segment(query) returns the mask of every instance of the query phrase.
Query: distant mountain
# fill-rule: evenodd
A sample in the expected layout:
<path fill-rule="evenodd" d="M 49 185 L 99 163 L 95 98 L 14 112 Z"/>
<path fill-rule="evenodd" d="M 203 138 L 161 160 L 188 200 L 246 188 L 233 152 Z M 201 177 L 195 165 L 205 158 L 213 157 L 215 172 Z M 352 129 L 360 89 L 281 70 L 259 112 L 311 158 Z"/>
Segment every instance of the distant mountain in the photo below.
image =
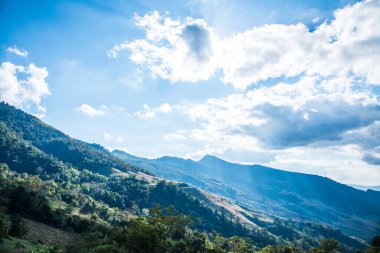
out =
<path fill-rule="evenodd" d="M 365 191 L 369 190 L 378 191 L 380 192 L 380 185 L 378 186 L 365 186 L 361 185 L 349 184 L 349 186 L 350 186 L 357 189 Z"/>
<path fill-rule="evenodd" d="M 341 229 L 347 233 L 361 237 L 369 238 L 380 231 L 380 193 L 372 190 L 362 191 L 334 181 L 328 178 L 314 175 L 284 171 L 259 165 L 244 165 L 228 162 L 213 156 L 207 155 L 199 161 L 170 157 L 166 157 L 150 160 L 130 156 L 121 151 L 114 151 L 113 153 L 128 162 L 141 166 L 160 177 L 189 183 L 200 188 L 232 199 L 252 210 L 256 210 L 275 215 L 311 221 L 322 222 Z"/>

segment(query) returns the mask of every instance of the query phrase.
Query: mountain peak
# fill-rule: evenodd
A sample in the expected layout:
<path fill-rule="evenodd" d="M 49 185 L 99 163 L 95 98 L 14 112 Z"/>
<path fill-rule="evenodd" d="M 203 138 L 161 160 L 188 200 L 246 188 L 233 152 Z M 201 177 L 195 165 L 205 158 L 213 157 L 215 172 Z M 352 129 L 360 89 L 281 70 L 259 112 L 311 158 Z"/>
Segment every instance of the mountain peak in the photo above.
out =
<path fill-rule="evenodd" d="M 201 160 L 198 161 L 202 163 L 215 162 L 226 162 L 220 158 L 213 155 L 206 154 Z"/>

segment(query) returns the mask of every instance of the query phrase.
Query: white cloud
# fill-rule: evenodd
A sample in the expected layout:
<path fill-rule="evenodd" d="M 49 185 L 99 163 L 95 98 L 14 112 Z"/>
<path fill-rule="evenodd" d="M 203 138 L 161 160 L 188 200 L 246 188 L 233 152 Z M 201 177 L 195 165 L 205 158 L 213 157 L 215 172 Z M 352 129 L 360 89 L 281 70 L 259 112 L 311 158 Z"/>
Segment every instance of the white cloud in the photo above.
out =
<path fill-rule="evenodd" d="M 9 47 L 5 50 L 8 52 L 16 55 L 22 57 L 26 57 L 28 56 L 28 52 L 26 50 L 20 49 L 19 49 L 15 46 L 11 47 Z"/>
<path fill-rule="evenodd" d="M 27 66 L 20 66 L 9 62 L 5 62 L 0 65 L 0 99 L 10 104 L 20 108 L 27 108 L 31 105 L 36 105 L 38 112 L 37 116 L 42 116 L 47 111 L 41 104 L 42 98 L 51 94 L 49 90 L 47 82 L 45 80 L 48 75 L 48 72 L 45 67 L 41 68 L 36 66 L 32 63 Z"/>
<path fill-rule="evenodd" d="M 191 119 L 204 126 L 195 137 L 203 136 L 207 138 L 218 138 L 214 135 L 227 136 L 250 136 L 258 140 L 262 145 L 275 148 L 285 148 L 291 146 L 303 146 L 322 141 L 341 141 L 346 131 L 368 126 L 380 119 L 379 101 L 372 93 L 356 84 L 350 79 L 338 77 L 327 81 L 316 77 L 306 77 L 295 83 L 290 84 L 280 83 L 269 88 L 264 87 L 243 93 L 231 95 L 223 99 L 210 99 L 205 103 L 189 108 L 188 113 Z"/>
<path fill-rule="evenodd" d="M 84 113 L 87 116 L 91 117 L 95 117 L 104 115 L 104 112 L 105 106 L 102 106 L 98 109 L 95 108 L 87 104 L 82 104 L 76 108 L 76 111 Z"/>
<path fill-rule="evenodd" d="M 357 76 L 364 77 L 369 83 L 380 84 L 380 69 L 377 63 L 380 59 L 380 18 L 378 14 L 380 10 L 379 1 L 365 1 L 335 12 L 335 19 L 330 23 L 325 22 L 313 32 L 309 32 L 308 28 L 303 24 L 291 25 L 267 25 L 252 29 L 223 40 L 224 56 L 220 65 L 224 72 L 223 80 L 243 89 L 251 84 L 259 81 L 282 76 L 291 77 L 304 73 L 321 75 L 327 77 L 339 73 L 346 74 L 351 73 Z"/>
<path fill-rule="evenodd" d="M 296 25 L 268 25 L 252 29 L 243 33 L 239 33 L 230 38 L 223 39 L 223 56 L 220 61 L 220 66 L 223 71 L 223 81 L 227 83 L 232 83 L 236 88 L 243 89 L 253 83 L 275 77 L 284 76 L 294 76 L 300 74 L 305 68 L 305 62 L 307 59 L 305 52 L 308 41 L 305 36 L 308 32 L 307 27 L 302 24 Z"/>
<path fill-rule="evenodd" d="M 336 11 L 332 22 L 325 22 L 312 32 L 304 24 L 288 25 L 275 24 L 258 27 L 223 38 L 218 38 L 212 28 L 208 26 L 204 20 L 188 18 L 184 21 L 174 20 L 166 15 L 162 16 L 157 12 L 135 17 L 136 25 L 146 30 L 146 38 L 117 45 L 107 53 L 112 58 L 117 57 L 120 51 L 128 49 L 132 52 L 130 59 L 137 64 L 148 67 L 153 75 L 169 80 L 173 82 L 207 80 L 218 69 L 222 70 L 222 80 L 227 83 L 232 83 L 237 89 L 243 89 L 258 82 L 272 78 L 281 77 L 292 77 L 302 74 L 313 75 L 317 74 L 327 78 L 337 73 L 354 75 L 365 79 L 368 83 L 380 85 L 380 52 L 380 2 L 368 0 Z"/>
<path fill-rule="evenodd" d="M 336 76 L 329 80 L 325 80 L 318 76 L 309 77 L 307 76 L 294 83 L 279 83 L 270 87 L 263 87 L 243 93 L 233 94 L 221 99 L 208 99 L 205 103 L 187 108 L 187 112 L 196 127 L 188 134 L 191 140 L 203 143 L 204 147 L 195 152 L 191 152 L 186 156 L 198 158 L 206 154 L 212 153 L 232 160 L 237 157 L 236 161 L 245 161 L 249 163 L 259 163 L 277 168 L 326 176 L 345 183 L 373 184 L 380 179 L 380 172 L 378 168 L 380 153 L 380 102 L 378 97 L 372 93 L 370 89 L 359 81 L 351 78 Z"/>
<path fill-rule="evenodd" d="M 172 19 L 166 15 L 160 15 L 157 11 L 141 16 L 135 15 L 136 25 L 146 30 L 146 39 L 127 42 L 115 46 L 106 53 L 111 58 L 116 58 L 122 50 L 128 49 L 132 52 L 130 59 L 137 64 L 148 67 L 153 76 L 159 76 L 164 79 L 174 82 L 183 81 L 190 81 L 207 80 L 214 72 L 216 68 L 217 43 L 218 41 L 212 29 L 203 20 L 188 18 L 183 22 Z"/>
<path fill-rule="evenodd" d="M 155 108 L 150 108 L 148 105 L 144 104 L 144 110 L 136 112 L 135 115 L 140 118 L 144 118 L 146 119 L 153 118 L 158 114 L 167 114 L 171 112 L 173 108 L 172 107 L 171 105 L 167 103 L 164 103 L 159 106 Z"/>

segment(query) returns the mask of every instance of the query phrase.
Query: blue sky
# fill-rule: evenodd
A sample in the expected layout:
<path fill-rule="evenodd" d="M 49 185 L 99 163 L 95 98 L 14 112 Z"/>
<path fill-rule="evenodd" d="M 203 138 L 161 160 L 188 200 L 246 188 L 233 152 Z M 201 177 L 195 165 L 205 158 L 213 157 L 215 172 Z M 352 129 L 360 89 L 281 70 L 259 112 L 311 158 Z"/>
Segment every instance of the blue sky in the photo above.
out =
<path fill-rule="evenodd" d="M 169 155 L 198 159 L 207 154 L 213 154 L 233 162 L 262 164 L 288 170 L 323 175 L 345 183 L 373 185 L 380 184 L 380 103 L 379 99 L 380 71 L 378 64 L 380 57 L 380 2 L 376 1 L 221 1 L 207 0 L 179 1 L 21 1 L 0 1 L 0 99 L 41 117 L 46 122 L 76 138 L 101 144 L 110 149 L 118 148 L 139 156 L 154 157 Z"/>

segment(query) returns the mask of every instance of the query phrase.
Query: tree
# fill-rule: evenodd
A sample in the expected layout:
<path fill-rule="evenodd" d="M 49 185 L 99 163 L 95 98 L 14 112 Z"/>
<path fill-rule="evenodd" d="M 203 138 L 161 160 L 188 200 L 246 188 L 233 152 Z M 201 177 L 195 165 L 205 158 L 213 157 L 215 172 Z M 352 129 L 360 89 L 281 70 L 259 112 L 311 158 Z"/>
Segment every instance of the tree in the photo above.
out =
<path fill-rule="evenodd" d="M 340 250 L 339 243 L 337 240 L 328 238 L 330 239 L 326 239 L 321 242 L 320 247 L 323 251 L 328 252 L 333 252 L 338 251 Z"/>
<path fill-rule="evenodd" d="M 232 237 L 228 240 L 229 250 L 235 253 L 243 253 L 254 252 L 252 245 L 251 245 L 244 240 L 243 238 L 236 236 Z"/>
<path fill-rule="evenodd" d="M 131 220 L 130 226 L 124 230 L 126 248 L 133 252 L 139 253 L 148 252 L 168 252 L 172 248 L 174 241 L 178 241 L 184 238 L 187 226 L 190 222 L 190 219 L 177 211 L 173 206 L 163 209 L 158 205 L 150 210 L 150 216 L 145 219 L 143 218 Z"/>
<path fill-rule="evenodd" d="M 327 253 L 340 252 L 339 242 L 338 241 L 334 239 L 329 238 L 321 241 L 320 246 L 312 249 L 312 252 L 321 253 Z"/>
<path fill-rule="evenodd" d="M 266 247 L 260 251 L 258 252 L 263 253 L 289 253 L 298 252 L 298 250 L 293 248 L 289 246 L 273 246 L 271 245 Z"/>
<path fill-rule="evenodd" d="M 172 205 L 163 210 L 158 204 L 155 208 L 150 209 L 150 216 L 147 220 L 149 224 L 156 226 L 160 231 L 164 238 L 169 238 L 178 239 L 182 238 L 186 230 L 186 227 L 191 223 L 191 219 L 183 214 L 178 212 Z"/>

